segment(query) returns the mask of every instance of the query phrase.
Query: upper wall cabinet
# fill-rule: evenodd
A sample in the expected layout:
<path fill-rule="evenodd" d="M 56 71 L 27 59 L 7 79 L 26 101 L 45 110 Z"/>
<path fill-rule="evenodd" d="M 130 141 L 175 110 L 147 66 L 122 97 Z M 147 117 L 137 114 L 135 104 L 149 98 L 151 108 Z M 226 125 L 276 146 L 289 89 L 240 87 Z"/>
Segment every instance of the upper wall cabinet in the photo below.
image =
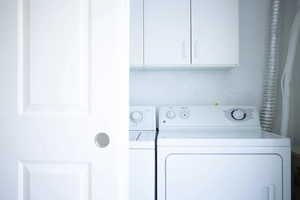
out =
<path fill-rule="evenodd" d="M 143 0 L 131 0 L 130 3 L 130 61 L 131 65 L 143 65 L 143 42 L 144 38 L 143 23 L 144 19 L 143 18 Z"/>
<path fill-rule="evenodd" d="M 131 66 L 153 66 L 162 67 L 166 66 L 183 67 L 189 66 L 196 67 L 230 67 L 239 65 L 239 0 L 144 0 L 131 0 Z"/>
<path fill-rule="evenodd" d="M 165 65 L 174 64 L 181 65 L 190 63 L 190 0 L 144 0 L 144 65 Z"/>
<path fill-rule="evenodd" d="M 207 66 L 234 66 L 238 65 L 239 61 L 239 5 L 238 0 L 191 0 L 192 4 L 191 9 L 191 18 L 192 26 L 191 30 L 192 40 L 192 64 Z"/>

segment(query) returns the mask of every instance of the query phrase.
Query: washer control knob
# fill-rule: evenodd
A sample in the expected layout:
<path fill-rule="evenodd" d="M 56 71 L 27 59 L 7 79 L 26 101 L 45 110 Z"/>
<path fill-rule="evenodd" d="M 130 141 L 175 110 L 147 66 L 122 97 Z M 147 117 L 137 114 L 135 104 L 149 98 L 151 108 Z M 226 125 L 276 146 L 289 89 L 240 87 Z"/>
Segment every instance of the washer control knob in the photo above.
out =
<path fill-rule="evenodd" d="M 241 109 L 233 109 L 231 112 L 231 117 L 235 120 L 244 120 L 247 116 L 246 112 Z"/>
<path fill-rule="evenodd" d="M 190 112 L 187 110 L 182 110 L 180 113 L 180 117 L 183 119 L 188 119 L 190 116 Z"/>
<path fill-rule="evenodd" d="M 176 117 L 176 113 L 173 111 L 170 110 L 166 112 L 166 117 L 169 119 L 174 119 Z"/>
<path fill-rule="evenodd" d="M 139 111 L 135 111 L 131 112 L 130 116 L 130 120 L 135 123 L 138 123 L 142 121 L 143 119 L 143 113 Z"/>

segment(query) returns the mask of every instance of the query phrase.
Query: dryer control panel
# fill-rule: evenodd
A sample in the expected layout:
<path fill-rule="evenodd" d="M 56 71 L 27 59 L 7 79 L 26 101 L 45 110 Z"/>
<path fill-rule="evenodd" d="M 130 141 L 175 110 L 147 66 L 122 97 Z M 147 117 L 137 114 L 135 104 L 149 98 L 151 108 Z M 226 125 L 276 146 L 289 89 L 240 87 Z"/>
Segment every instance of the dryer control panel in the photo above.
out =
<path fill-rule="evenodd" d="M 245 106 L 219 106 L 212 105 L 214 106 L 167 106 L 159 108 L 159 129 L 180 128 L 251 128 L 260 129 L 260 126 L 258 113 L 255 107 Z"/>

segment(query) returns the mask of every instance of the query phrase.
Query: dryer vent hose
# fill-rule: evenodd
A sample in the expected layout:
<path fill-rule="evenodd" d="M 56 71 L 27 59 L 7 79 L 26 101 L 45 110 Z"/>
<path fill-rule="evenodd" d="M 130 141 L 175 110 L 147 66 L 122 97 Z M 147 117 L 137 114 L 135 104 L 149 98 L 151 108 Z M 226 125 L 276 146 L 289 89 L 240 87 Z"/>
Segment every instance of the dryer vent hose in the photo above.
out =
<path fill-rule="evenodd" d="M 267 58 L 266 68 L 264 76 L 264 86 L 263 101 L 260 114 L 261 125 L 263 130 L 266 131 L 271 132 L 273 129 L 274 122 L 276 114 L 277 102 L 277 94 L 279 62 L 279 56 L 280 34 L 280 0 L 273 0 L 272 3 L 271 21 L 270 28 L 270 37 Z"/>

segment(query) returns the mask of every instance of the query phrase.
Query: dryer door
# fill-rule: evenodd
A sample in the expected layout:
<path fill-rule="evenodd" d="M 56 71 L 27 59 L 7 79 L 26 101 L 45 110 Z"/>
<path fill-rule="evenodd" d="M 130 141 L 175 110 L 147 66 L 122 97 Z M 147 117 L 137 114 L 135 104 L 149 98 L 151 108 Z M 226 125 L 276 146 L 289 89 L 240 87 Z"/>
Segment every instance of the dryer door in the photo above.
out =
<path fill-rule="evenodd" d="M 166 174 L 165 172 L 166 188 L 165 199 L 168 200 L 198 200 L 202 199 L 209 200 L 216 200 L 220 199 L 225 200 L 282 200 L 282 160 L 280 156 L 275 154 L 173 154 L 168 156 L 166 163 Z"/>

